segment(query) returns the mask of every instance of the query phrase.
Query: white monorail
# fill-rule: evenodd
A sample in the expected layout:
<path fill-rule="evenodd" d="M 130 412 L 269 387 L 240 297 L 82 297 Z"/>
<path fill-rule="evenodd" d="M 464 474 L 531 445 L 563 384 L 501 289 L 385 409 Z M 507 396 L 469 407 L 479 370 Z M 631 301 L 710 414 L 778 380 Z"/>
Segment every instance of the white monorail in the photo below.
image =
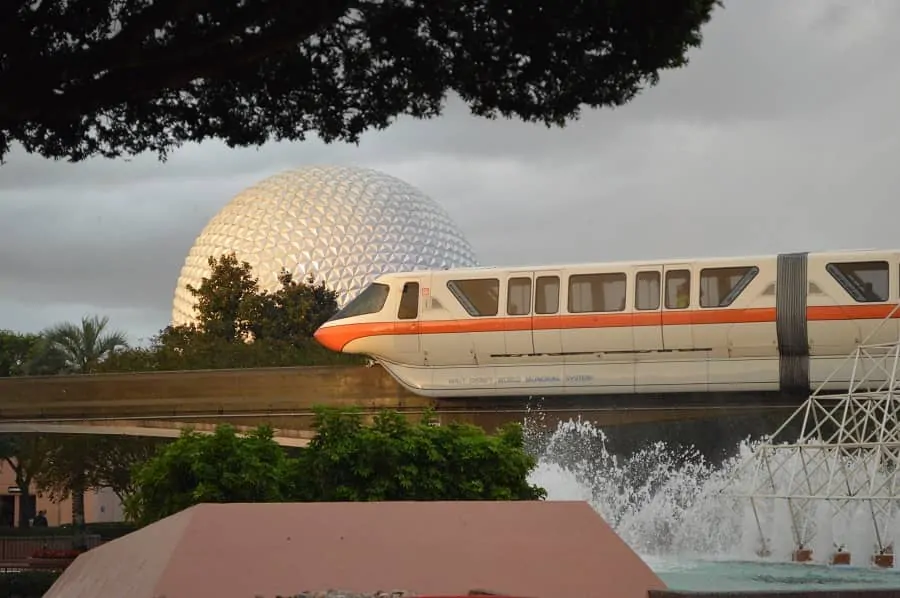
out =
<path fill-rule="evenodd" d="M 418 271 L 381 275 L 315 333 L 316 340 L 332 350 L 369 356 L 384 366 L 401 384 L 416 394 L 442 397 L 770 391 L 809 392 L 845 363 L 827 386 L 836 389 L 846 388 L 852 363 L 845 359 L 866 336 L 869 343 L 892 342 L 898 339 L 898 319 L 888 317 L 900 299 L 900 251 L 865 250 L 729 258 Z"/>

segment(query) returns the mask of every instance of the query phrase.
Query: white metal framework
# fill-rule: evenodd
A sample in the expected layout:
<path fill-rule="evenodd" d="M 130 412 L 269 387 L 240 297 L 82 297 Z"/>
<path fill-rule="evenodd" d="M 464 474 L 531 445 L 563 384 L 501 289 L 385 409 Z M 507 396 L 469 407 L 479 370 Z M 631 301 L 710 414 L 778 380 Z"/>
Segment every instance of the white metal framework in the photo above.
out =
<path fill-rule="evenodd" d="M 741 499 L 749 525 L 755 533 L 755 549 L 759 555 L 811 550 L 817 560 L 825 560 L 835 552 L 864 552 L 853 558 L 867 559 L 874 554 L 892 554 L 900 505 L 900 491 L 897 474 L 900 463 L 900 381 L 898 377 L 900 361 L 900 340 L 882 344 L 865 344 L 875 330 L 771 436 L 759 444 L 747 460 L 735 472 L 727 493 Z M 820 390 L 839 372 L 852 365 L 847 393 L 827 394 Z M 801 427 L 799 439 L 785 439 L 789 429 L 799 423 Z M 898 304 L 884 321 L 893 318 L 899 308 Z"/>

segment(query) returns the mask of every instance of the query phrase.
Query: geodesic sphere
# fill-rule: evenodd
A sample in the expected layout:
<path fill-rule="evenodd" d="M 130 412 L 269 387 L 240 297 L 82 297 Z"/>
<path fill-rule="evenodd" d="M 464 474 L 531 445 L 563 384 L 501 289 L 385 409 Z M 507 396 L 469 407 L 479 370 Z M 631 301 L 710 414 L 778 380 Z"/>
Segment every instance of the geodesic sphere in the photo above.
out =
<path fill-rule="evenodd" d="M 234 251 L 239 261 L 248 261 L 262 289 L 273 291 L 279 287 L 277 276 L 282 267 L 292 272 L 296 280 L 305 280 L 310 273 L 337 292 L 339 305 L 343 306 L 376 277 L 387 272 L 478 266 L 471 246 L 443 208 L 416 188 L 392 176 L 370 169 L 335 166 L 309 166 L 276 174 L 239 193 L 212 218 L 197 238 L 186 259 L 177 282 L 173 304 L 172 323 L 177 325 L 194 322 L 194 299 L 185 286 L 200 287 L 203 277 L 209 275 L 208 258 Z"/>

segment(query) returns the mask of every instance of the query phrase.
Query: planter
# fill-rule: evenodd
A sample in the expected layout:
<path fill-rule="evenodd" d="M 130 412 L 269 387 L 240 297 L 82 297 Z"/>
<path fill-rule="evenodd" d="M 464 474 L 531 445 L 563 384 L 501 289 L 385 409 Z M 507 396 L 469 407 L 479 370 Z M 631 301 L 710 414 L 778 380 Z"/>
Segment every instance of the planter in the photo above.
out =
<path fill-rule="evenodd" d="M 839 551 L 834 553 L 832 557 L 832 565 L 850 565 L 851 561 L 851 554 L 848 552 Z"/>
<path fill-rule="evenodd" d="M 58 558 L 36 557 L 29 557 L 27 560 L 27 565 L 29 569 L 51 570 L 63 570 L 69 566 L 75 559 L 72 557 Z"/>

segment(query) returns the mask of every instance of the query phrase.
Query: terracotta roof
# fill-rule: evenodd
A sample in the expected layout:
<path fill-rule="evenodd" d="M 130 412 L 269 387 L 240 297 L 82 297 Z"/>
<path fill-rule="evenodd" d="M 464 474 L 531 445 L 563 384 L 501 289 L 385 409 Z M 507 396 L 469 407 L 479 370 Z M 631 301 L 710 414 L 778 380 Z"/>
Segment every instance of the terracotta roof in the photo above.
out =
<path fill-rule="evenodd" d="M 420 595 L 463 595 L 474 589 L 530 598 L 646 598 L 649 589 L 665 589 L 665 585 L 586 502 L 562 501 L 472 501 L 464 502 L 419 502 L 202 504 L 84 553 L 71 565 L 43 598 L 200 598 L 255 598 L 331 589 L 368 593 L 401 589 Z"/>

